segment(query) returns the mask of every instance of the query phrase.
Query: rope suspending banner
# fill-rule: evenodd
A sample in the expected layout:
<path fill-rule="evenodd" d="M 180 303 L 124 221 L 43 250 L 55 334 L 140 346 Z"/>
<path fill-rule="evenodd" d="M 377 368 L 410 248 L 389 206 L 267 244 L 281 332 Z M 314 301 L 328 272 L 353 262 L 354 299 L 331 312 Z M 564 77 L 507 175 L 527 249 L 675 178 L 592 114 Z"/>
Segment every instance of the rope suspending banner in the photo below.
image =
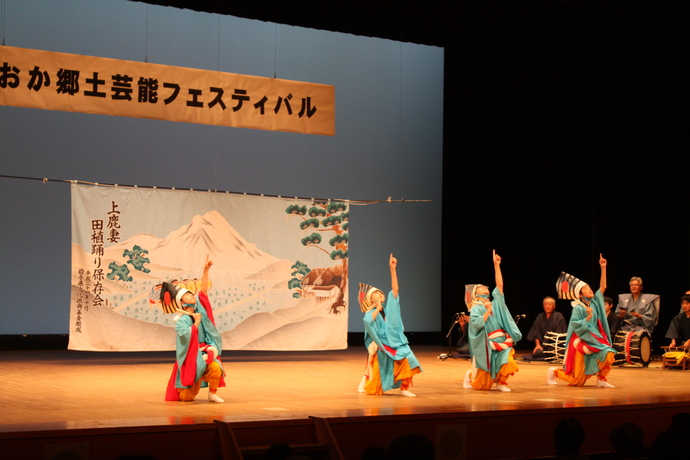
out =
<path fill-rule="evenodd" d="M 340 202 L 347 202 L 353 205 L 364 205 L 380 203 L 410 203 L 431 202 L 431 200 L 416 200 L 402 199 L 396 200 L 389 197 L 384 200 L 356 200 L 333 198 L 323 198 L 303 197 L 243 192 L 203 189 L 171 187 L 145 186 L 102 183 L 74 180 L 54 179 L 22 176 L 0 175 L 0 178 L 42 181 L 44 184 L 48 182 L 54 182 L 71 183 L 88 185 L 110 187 L 141 188 L 146 188 L 166 190 L 174 190 L 193 191 L 215 193 L 221 193 L 237 195 L 269 197 L 284 199 L 299 199 L 317 201 Z"/>

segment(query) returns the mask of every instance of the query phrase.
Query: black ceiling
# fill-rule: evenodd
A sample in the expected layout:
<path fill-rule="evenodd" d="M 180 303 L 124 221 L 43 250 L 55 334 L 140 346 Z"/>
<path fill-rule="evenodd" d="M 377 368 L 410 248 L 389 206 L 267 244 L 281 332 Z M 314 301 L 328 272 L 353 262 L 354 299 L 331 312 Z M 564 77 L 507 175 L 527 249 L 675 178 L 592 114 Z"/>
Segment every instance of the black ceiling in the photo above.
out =
<path fill-rule="evenodd" d="M 174 0 L 145 0 L 144 3 L 183 8 L 199 11 L 222 14 L 283 24 L 369 36 L 443 46 L 447 38 L 446 33 L 447 11 L 427 5 L 422 7 L 420 2 L 406 2 L 397 0 L 351 1 L 320 1 L 312 0 L 293 2 L 210 1 Z"/>
<path fill-rule="evenodd" d="M 144 3 L 175 7 L 291 25 L 440 46 L 446 46 L 454 42 L 467 31 L 488 30 L 502 28 L 534 17 L 567 14 L 581 15 L 577 12 L 603 8 L 585 3 L 550 0 L 524 1 L 498 1 L 490 0 L 463 2 L 437 1 L 372 0 L 368 1 L 337 1 L 309 0 L 294 2 L 266 2 L 210 0 L 206 1 L 182 0 L 143 0 Z M 626 1 L 628 10 L 643 9 L 645 2 Z"/>
<path fill-rule="evenodd" d="M 392 0 L 344 1 L 305 0 L 295 2 L 275 1 L 176 0 L 140 0 L 145 3 L 223 14 L 290 25 L 439 46 L 451 46 L 477 35 L 488 41 L 508 37 L 511 33 L 535 26 L 542 27 L 550 22 L 555 27 L 585 26 L 592 22 L 613 33 L 620 28 L 654 27 L 660 23 L 681 23 L 686 8 L 683 2 L 663 2 L 644 0 L 573 1 L 555 0 L 530 0 L 430 1 Z"/>

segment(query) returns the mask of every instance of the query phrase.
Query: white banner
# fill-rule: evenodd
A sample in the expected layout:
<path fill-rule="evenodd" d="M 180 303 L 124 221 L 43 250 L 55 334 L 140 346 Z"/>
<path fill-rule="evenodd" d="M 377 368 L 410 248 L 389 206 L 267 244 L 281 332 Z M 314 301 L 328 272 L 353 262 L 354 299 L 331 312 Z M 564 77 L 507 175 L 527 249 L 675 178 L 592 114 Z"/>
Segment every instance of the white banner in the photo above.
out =
<path fill-rule="evenodd" d="M 230 350 L 311 350 L 347 348 L 347 308 L 349 208 L 346 204 L 201 192 L 79 185 L 72 183 L 72 278 L 69 350 L 124 351 L 173 350 L 175 346 L 174 315 L 166 314 L 148 297 L 152 289 L 164 281 L 179 280 L 192 290 L 198 285 L 206 256 L 212 260 L 210 297 L 217 326 L 223 337 L 223 348 Z"/>
<path fill-rule="evenodd" d="M 335 135 L 335 86 L 319 84 L 129 61 L 4 46 L 0 46 L 0 105 L 164 120 L 225 126 L 326 135 Z"/>

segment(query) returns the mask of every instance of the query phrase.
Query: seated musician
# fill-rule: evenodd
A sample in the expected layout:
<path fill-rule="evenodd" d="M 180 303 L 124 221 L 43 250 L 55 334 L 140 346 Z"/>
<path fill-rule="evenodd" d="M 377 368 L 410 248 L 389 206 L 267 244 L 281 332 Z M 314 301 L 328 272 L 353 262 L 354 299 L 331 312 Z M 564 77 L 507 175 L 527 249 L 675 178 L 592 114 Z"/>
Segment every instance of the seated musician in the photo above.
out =
<path fill-rule="evenodd" d="M 614 303 L 613 298 L 606 296 L 604 298 L 604 305 L 610 332 L 610 335 L 612 339 L 616 336 L 620 328 L 620 317 L 615 314 Z"/>
<path fill-rule="evenodd" d="M 641 277 L 632 277 L 629 282 L 631 293 L 619 294 L 619 301 L 616 311 L 621 321 L 620 330 L 627 331 L 636 331 L 643 330 L 651 335 L 658 319 L 658 310 L 659 296 L 655 294 L 642 294 L 643 283 Z"/>
<path fill-rule="evenodd" d="M 543 350 L 544 338 L 548 332 L 552 332 L 562 334 L 566 333 L 567 327 L 564 316 L 559 312 L 555 311 L 556 307 L 556 300 L 552 297 L 548 296 L 543 299 L 543 310 L 536 318 L 527 336 L 527 340 L 536 342 L 533 350 L 532 359 L 537 360 L 544 359 L 544 354 Z M 524 359 L 529 359 L 525 356 Z"/>
<path fill-rule="evenodd" d="M 681 297 L 681 304 L 682 312 L 672 319 L 665 337 L 671 339 L 670 348 L 677 347 L 690 348 L 690 295 L 686 294 Z"/>

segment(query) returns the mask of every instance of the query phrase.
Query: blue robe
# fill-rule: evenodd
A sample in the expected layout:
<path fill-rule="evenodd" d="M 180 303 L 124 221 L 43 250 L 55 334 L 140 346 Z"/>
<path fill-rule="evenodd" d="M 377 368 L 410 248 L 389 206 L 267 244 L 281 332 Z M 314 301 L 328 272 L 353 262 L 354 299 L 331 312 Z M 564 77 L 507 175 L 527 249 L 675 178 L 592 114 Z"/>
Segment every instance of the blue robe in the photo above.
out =
<path fill-rule="evenodd" d="M 569 359 L 568 354 L 577 352 L 570 346 L 575 336 L 578 337 L 590 347 L 596 350 L 593 354 L 584 354 L 585 370 L 585 375 L 594 375 L 599 373 L 599 362 L 603 362 L 609 352 L 617 353 L 611 346 L 611 337 L 604 305 L 604 298 L 601 291 L 597 290 L 594 297 L 590 301 L 590 306 L 592 309 L 592 318 L 588 321 L 586 320 L 587 314 L 585 307 L 580 304 L 576 304 L 573 308 L 566 337 L 566 354 L 564 362 L 564 368 L 567 373 L 572 373 L 572 369 L 569 369 L 569 363 L 573 361 Z"/>
<path fill-rule="evenodd" d="M 515 345 L 522 338 L 522 334 L 511 315 L 506 305 L 504 294 L 497 288 L 493 289 L 492 313 L 485 323 L 483 317 L 487 310 L 482 303 L 475 303 L 470 312 L 469 335 L 470 352 L 473 358 L 476 367 L 490 373 L 492 379 L 495 379 L 502 365 L 506 364 L 512 347 L 500 351 L 491 349 L 488 336 L 491 332 L 501 329 L 512 338 Z M 492 341 L 500 343 L 505 342 L 506 337 L 499 337 Z"/>
<path fill-rule="evenodd" d="M 384 309 L 385 321 L 381 312 L 372 320 L 374 309 L 365 313 L 364 320 L 365 334 L 364 341 L 367 348 L 373 341 L 378 347 L 377 355 L 379 366 L 379 372 L 383 391 L 387 391 L 401 386 L 401 381 L 394 382 L 394 362 L 407 358 L 410 368 L 418 367 L 422 370 L 418 360 L 410 348 L 405 333 L 400 310 L 399 297 L 395 298 L 391 290 L 388 296 Z M 386 351 L 386 346 L 395 352 Z"/>
<path fill-rule="evenodd" d="M 194 321 L 191 316 L 182 314 L 177 320 L 175 325 L 176 335 L 176 364 L 173 370 L 174 388 L 188 388 L 192 386 L 203 376 L 207 365 L 202 351 L 198 348 L 198 344 L 207 344 L 216 348 L 219 357 L 222 352 L 222 338 L 208 312 L 211 308 L 206 294 L 200 293 L 196 298 L 196 311 L 201 314 L 201 321 L 195 334 L 192 327 Z M 174 398 L 175 393 L 168 389 L 169 397 Z M 207 382 L 202 382 L 202 387 L 208 386 Z M 220 364 L 220 360 L 216 356 L 214 360 Z M 190 360 L 185 365 L 186 359 Z M 191 357 L 190 353 L 196 353 Z"/>

